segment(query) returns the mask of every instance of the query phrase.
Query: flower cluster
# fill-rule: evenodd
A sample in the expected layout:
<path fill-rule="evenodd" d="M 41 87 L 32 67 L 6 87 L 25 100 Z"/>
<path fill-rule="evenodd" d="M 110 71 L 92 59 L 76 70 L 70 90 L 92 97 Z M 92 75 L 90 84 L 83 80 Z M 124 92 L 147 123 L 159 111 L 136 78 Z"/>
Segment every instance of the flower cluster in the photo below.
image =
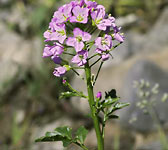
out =
<path fill-rule="evenodd" d="M 85 65 L 89 59 L 89 50 L 91 49 L 91 45 L 96 45 L 95 53 L 102 58 L 102 62 L 108 60 L 111 51 L 114 45 L 112 40 L 115 40 L 121 43 L 124 41 L 124 36 L 120 32 L 121 28 L 118 28 L 115 24 L 115 18 L 110 15 L 106 14 L 104 6 L 100 5 L 95 2 L 84 0 L 79 0 L 81 1 L 76 0 L 62 6 L 55 12 L 49 24 L 49 29 L 46 31 L 44 33 L 45 42 L 47 43 L 44 48 L 43 57 L 51 57 L 54 63 L 60 65 L 59 67 L 55 68 L 54 72 L 53 72 L 55 76 L 60 77 L 66 73 L 67 69 L 62 62 L 63 62 L 63 55 L 68 54 L 68 48 L 74 48 L 73 56 L 71 62 L 71 63 L 76 64 L 80 67 Z M 95 31 L 100 32 L 99 36 L 94 40 L 92 35 Z"/>

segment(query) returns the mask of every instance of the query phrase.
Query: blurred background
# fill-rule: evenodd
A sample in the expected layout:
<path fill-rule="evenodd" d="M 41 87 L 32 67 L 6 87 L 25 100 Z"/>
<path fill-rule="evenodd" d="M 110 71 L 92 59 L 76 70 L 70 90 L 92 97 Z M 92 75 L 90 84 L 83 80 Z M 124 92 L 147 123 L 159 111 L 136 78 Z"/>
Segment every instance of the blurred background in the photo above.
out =
<path fill-rule="evenodd" d="M 0 150 L 63 150 L 62 143 L 33 143 L 36 138 L 43 135 L 47 131 L 51 131 L 55 128 L 62 125 L 68 125 L 75 129 L 84 124 L 90 131 L 87 138 L 86 143 L 90 150 L 95 150 L 96 140 L 92 122 L 88 117 L 88 106 L 87 101 L 74 98 L 60 101 L 58 98 L 61 91 L 66 91 L 66 88 L 62 86 L 60 79 L 54 77 L 52 73 L 55 65 L 48 59 L 42 59 L 42 54 L 44 43 L 43 32 L 48 28 L 48 24 L 55 10 L 60 6 L 68 2 L 68 0 L 0 0 Z M 113 88 L 117 89 L 117 94 L 123 101 L 132 103 L 130 106 L 119 112 L 120 117 L 120 121 L 109 121 L 106 127 L 106 135 L 105 140 L 106 150 L 163 150 L 160 140 L 160 132 L 158 132 L 157 124 L 150 115 L 145 115 L 141 109 L 136 106 L 140 99 L 136 94 L 136 90 L 133 87 L 133 81 L 143 79 L 150 82 L 151 85 L 159 84 L 159 92 L 156 97 L 157 101 L 154 107 L 160 125 L 165 136 L 168 130 L 168 102 L 161 102 L 160 99 L 168 90 L 168 0 L 96 0 L 99 4 L 103 4 L 106 7 L 107 11 L 117 18 L 117 25 L 121 26 L 126 38 L 125 42 L 112 53 L 114 58 L 105 63 L 96 85 L 95 92 L 102 91 L 107 91 Z M 79 90 L 86 90 L 79 78 L 75 77 L 72 73 L 67 76 L 73 87 Z M 67 148 L 69 150 L 78 150 L 79 148 L 72 145 Z M 96 72 L 97 68 L 92 71 Z"/>

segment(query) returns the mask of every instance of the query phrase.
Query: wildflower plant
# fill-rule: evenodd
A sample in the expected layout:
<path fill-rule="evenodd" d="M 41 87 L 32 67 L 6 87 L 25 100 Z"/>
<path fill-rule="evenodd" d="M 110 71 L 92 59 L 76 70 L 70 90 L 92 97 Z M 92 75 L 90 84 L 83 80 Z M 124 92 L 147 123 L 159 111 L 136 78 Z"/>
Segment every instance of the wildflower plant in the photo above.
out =
<path fill-rule="evenodd" d="M 156 109 L 157 107 L 156 105 L 158 101 L 161 103 L 166 103 L 168 99 L 168 93 L 165 93 L 161 96 L 159 89 L 159 84 L 157 83 L 156 82 L 153 86 L 149 81 L 145 81 L 144 79 L 139 80 L 141 81 L 134 81 L 134 88 L 138 89 L 137 90 L 137 95 L 141 101 L 137 102 L 136 106 L 143 111 L 144 114 L 149 115 L 155 124 L 157 128 L 160 138 L 160 139 L 162 150 L 168 150 L 168 143 L 166 135 L 164 128 L 160 119 L 160 115 L 158 113 Z M 136 118 L 135 120 L 133 119 L 130 123 L 133 121 L 136 121 Z M 159 100 L 158 98 L 159 96 Z"/>
<path fill-rule="evenodd" d="M 109 92 L 105 92 L 105 97 L 102 96 L 102 92 L 98 92 L 95 96 L 93 90 L 102 66 L 105 61 L 109 60 L 110 56 L 112 56 L 111 52 L 117 47 L 124 42 L 124 35 L 120 32 L 121 28 L 116 26 L 115 22 L 115 18 L 110 15 L 106 14 L 104 6 L 100 5 L 95 2 L 91 1 L 83 0 L 78 1 L 76 0 L 62 6 L 55 12 L 49 24 L 49 28 L 44 34 L 46 44 L 43 53 L 43 58 L 50 57 L 57 66 L 52 73 L 57 77 L 63 78 L 63 84 L 69 88 L 69 91 L 61 93 L 60 98 L 65 98 L 75 96 L 84 98 L 88 100 L 91 112 L 91 117 L 93 121 L 97 139 L 97 146 L 98 150 L 104 150 L 104 133 L 105 123 L 110 119 L 115 119 L 119 117 L 113 113 L 118 110 L 130 104 L 124 103 L 119 102 L 120 98 L 116 95 L 116 91 L 114 89 Z M 89 149 L 84 145 L 84 141 L 88 132 L 83 126 L 76 131 L 75 136 L 72 136 L 72 128 L 65 126 L 56 128 L 53 132 L 48 132 L 42 137 L 36 140 L 36 142 L 62 141 L 65 148 L 70 144 L 73 143 L 79 146 L 85 150 Z M 88 95 L 84 95 L 83 92 L 75 90 L 69 83 L 65 77 L 62 77 L 69 71 L 75 72 L 87 84 L 87 91 Z M 95 76 L 92 75 L 92 69 L 97 63 L 101 63 Z M 83 77 L 78 73 L 77 69 L 83 69 L 85 73 L 85 77 Z M 71 61 L 65 60 L 65 55 L 71 56 Z M 98 33 L 98 35 L 95 39 L 95 33 Z M 95 57 L 97 59 L 94 63 Z"/>

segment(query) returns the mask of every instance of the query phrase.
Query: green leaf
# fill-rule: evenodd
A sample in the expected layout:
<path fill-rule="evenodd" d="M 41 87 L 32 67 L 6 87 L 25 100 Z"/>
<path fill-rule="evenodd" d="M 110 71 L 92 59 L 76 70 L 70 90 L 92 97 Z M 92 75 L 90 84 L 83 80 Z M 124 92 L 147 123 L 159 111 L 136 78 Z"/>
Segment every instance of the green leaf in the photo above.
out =
<path fill-rule="evenodd" d="M 64 137 L 69 137 L 67 138 L 72 139 L 72 129 L 66 126 L 62 127 L 59 127 L 54 130 L 60 134 L 60 135 Z"/>
<path fill-rule="evenodd" d="M 115 108 L 120 109 L 130 105 L 129 103 L 117 103 L 115 106 Z"/>
<path fill-rule="evenodd" d="M 68 147 L 72 142 L 72 141 L 68 139 L 64 139 L 62 140 L 63 144 L 64 147 Z"/>
<path fill-rule="evenodd" d="M 113 112 L 119 109 L 121 109 L 125 107 L 131 105 L 128 103 L 116 103 L 113 108 L 112 111 Z"/>
<path fill-rule="evenodd" d="M 77 130 L 76 135 L 76 139 L 78 139 L 82 145 L 83 143 L 84 145 L 84 140 L 85 140 L 87 133 L 88 135 L 88 131 L 89 130 L 85 129 L 86 128 L 82 126 Z"/>
<path fill-rule="evenodd" d="M 80 95 L 74 92 L 66 91 L 68 92 L 62 92 L 60 98 L 59 96 L 60 99 L 65 98 L 76 96 L 78 96 Z"/>
<path fill-rule="evenodd" d="M 64 127 L 59 127 L 55 129 L 56 130 L 52 132 L 48 132 L 45 134 L 46 135 L 35 140 L 35 142 L 48 142 L 61 141 L 63 142 L 63 146 L 66 147 L 70 144 L 72 143 L 72 132 L 71 134 L 72 129 L 66 126 Z"/>
<path fill-rule="evenodd" d="M 104 107 L 109 106 L 117 102 L 120 98 L 119 97 L 113 98 L 109 97 L 107 98 L 103 101 L 102 102 L 102 106 Z"/>

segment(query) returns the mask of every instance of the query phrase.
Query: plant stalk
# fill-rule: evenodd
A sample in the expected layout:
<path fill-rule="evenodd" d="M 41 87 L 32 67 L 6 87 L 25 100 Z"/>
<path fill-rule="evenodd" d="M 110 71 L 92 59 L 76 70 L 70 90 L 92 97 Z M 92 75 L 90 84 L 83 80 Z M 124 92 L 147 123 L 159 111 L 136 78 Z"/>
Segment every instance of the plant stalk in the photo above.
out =
<path fill-rule="evenodd" d="M 85 71 L 87 83 L 88 97 L 90 107 L 91 111 L 91 113 L 93 121 L 96 134 L 97 140 L 98 150 L 104 150 L 104 143 L 101 132 L 100 125 L 97 114 L 96 113 L 95 103 L 94 99 L 94 95 L 93 88 L 91 80 L 91 66 L 90 68 L 89 63 L 88 61 L 85 65 Z"/>

